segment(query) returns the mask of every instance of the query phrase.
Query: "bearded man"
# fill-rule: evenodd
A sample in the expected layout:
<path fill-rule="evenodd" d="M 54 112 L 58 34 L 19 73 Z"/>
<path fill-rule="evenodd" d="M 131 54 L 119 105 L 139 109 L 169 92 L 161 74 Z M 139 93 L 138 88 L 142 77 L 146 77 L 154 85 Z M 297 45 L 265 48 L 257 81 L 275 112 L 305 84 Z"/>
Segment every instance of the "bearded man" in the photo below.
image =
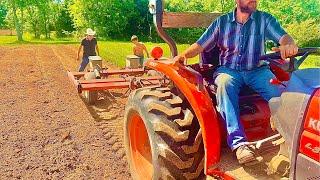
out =
<path fill-rule="evenodd" d="M 262 96 L 267 101 L 273 97 L 280 96 L 280 90 L 275 86 L 270 84 L 269 80 L 274 78 L 274 74 L 270 71 L 269 65 L 259 62 L 259 57 L 265 53 L 265 41 L 270 39 L 281 46 L 273 49 L 280 52 L 283 59 L 294 55 L 298 52 L 298 48 L 293 39 L 285 31 L 278 22 L 271 14 L 257 10 L 257 0 L 236 0 L 237 7 L 234 11 L 219 17 L 213 22 L 199 39 L 199 40 L 182 53 L 174 58 L 175 63 L 184 64 L 187 58 L 192 58 L 204 51 L 210 51 L 213 47 L 218 47 L 220 51 L 219 60 L 219 66 L 214 74 L 215 82 L 217 89 L 216 97 L 217 101 L 217 109 L 224 120 L 227 131 L 227 141 L 228 145 L 235 153 L 240 164 L 250 163 L 256 160 L 254 152 L 246 145 L 247 141 L 243 127 L 240 121 L 239 104 L 239 93 L 242 86 L 246 85 L 250 87 Z"/>

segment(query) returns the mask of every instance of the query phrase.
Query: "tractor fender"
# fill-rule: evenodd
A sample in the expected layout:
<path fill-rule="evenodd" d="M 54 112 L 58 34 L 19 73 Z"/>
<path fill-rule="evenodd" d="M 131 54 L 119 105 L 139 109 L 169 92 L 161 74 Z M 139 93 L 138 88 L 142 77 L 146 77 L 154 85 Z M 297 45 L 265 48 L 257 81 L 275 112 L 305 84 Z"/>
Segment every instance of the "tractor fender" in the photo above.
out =
<path fill-rule="evenodd" d="M 175 85 L 179 90 L 183 94 L 190 104 L 199 122 L 202 134 L 205 152 L 205 174 L 210 175 L 209 169 L 215 168 L 220 159 L 220 149 L 221 139 L 220 128 L 218 120 L 217 112 L 213 106 L 211 97 L 205 88 L 199 88 L 198 82 L 200 77 L 197 77 L 189 70 L 183 66 L 179 67 L 174 65 L 171 60 L 153 60 L 149 59 L 144 65 L 148 67 L 164 74 L 168 78 L 173 81 Z"/>

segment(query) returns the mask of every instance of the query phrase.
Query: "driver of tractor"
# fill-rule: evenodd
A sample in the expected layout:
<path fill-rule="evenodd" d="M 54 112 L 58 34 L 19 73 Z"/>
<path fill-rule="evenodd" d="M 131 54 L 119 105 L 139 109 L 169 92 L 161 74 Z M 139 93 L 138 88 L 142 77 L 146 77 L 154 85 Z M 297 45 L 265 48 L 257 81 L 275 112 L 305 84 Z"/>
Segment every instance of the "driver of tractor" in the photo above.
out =
<path fill-rule="evenodd" d="M 216 46 L 220 49 L 219 63 L 219 67 L 214 74 L 214 82 L 217 87 L 216 100 L 217 98 L 217 108 L 224 120 L 225 125 L 227 129 L 227 141 L 228 145 L 235 153 L 240 164 L 248 163 L 253 164 L 257 162 L 253 151 L 246 145 L 247 139 L 242 125 L 240 122 L 239 103 L 239 92 L 241 87 L 245 85 L 249 86 L 263 97 L 267 101 L 273 97 L 280 96 L 279 88 L 268 83 L 274 76 L 268 65 L 259 62 L 259 57 L 265 53 L 265 40 L 271 40 L 281 45 L 273 50 L 280 52 L 283 59 L 297 54 L 298 48 L 294 41 L 284 30 L 273 16 L 265 12 L 256 10 L 257 4 L 257 0 L 236 0 L 237 7 L 234 11 L 219 17 L 213 22 L 199 39 L 199 40 L 182 53 L 174 58 L 175 63 L 184 64 L 186 59 L 194 57 L 204 51 L 208 51 Z"/>

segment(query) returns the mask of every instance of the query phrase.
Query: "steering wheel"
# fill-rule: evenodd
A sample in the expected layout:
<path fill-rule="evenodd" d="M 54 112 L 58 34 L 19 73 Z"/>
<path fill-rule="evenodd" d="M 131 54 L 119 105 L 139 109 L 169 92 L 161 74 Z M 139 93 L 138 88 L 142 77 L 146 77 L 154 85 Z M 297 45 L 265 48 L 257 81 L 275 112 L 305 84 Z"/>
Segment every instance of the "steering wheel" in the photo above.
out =
<path fill-rule="evenodd" d="M 288 72 L 292 72 L 298 69 L 300 66 L 306 59 L 310 54 L 313 54 L 320 53 L 320 48 L 314 48 L 308 47 L 310 48 L 299 48 L 298 53 L 290 58 L 290 64 Z M 280 52 L 274 52 L 276 53 L 272 53 L 261 56 L 260 59 L 261 60 L 267 61 L 271 63 L 282 65 L 284 62 L 281 58 L 281 56 Z M 297 59 L 296 57 L 301 57 Z"/>
<path fill-rule="evenodd" d="M 300 48 L 297 54 L 291 57 L 290 56 L 289 68 L 286 72 L 280 67 L 279 66 L 284 64 L 287 61 L 281 59 L 281 55 L 280 52 L 272 53 L 264 55 L 260 57 L 260 60 L 263 60 L 269 62 L 269 64 L 271 71 L 275 74 L 276 78 L 271 79 L 269 83 L 276 84 L 283 84 L 280 82 L 284 81 L 288 81 L 290 78 L 290 73 L 291 73 L 299 68 L 299 67 L 306 59 L 310 54 L 318 53 L 320 52 L 320 48 Z M 299 59 L 295 58 L 297 57 L 301 57 Z"/>

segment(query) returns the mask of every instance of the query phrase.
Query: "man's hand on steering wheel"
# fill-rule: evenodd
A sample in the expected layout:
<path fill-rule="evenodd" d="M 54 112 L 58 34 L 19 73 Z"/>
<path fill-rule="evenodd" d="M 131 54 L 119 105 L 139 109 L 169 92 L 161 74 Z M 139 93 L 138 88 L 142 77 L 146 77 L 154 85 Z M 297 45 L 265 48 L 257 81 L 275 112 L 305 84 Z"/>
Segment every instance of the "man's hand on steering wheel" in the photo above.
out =
<path fill-rule="evenodd" d="M 283 59 L 287 59 L 285 58 L 291 57 L 297 54 L 298 52 L 298 46 L 295 44 L 286 44 L 288 45 L 284 45 L 277 47 L 273 47 L 272 50 L 276 52 L 280 52 L 282 60 Z"/>
<path fill-rule="evenodd" d="M 180 65 L 186 65 L 187 63 L 187 58 L 192 58 L 200 54 L 204 49 L 197 43 L 193 43 L 195 44 L 192 44 L 189 48 L 179 55 L 177 55 L 177 56 L 173 58 L 174 64 L 175 65 L 179 66 Z"/>

